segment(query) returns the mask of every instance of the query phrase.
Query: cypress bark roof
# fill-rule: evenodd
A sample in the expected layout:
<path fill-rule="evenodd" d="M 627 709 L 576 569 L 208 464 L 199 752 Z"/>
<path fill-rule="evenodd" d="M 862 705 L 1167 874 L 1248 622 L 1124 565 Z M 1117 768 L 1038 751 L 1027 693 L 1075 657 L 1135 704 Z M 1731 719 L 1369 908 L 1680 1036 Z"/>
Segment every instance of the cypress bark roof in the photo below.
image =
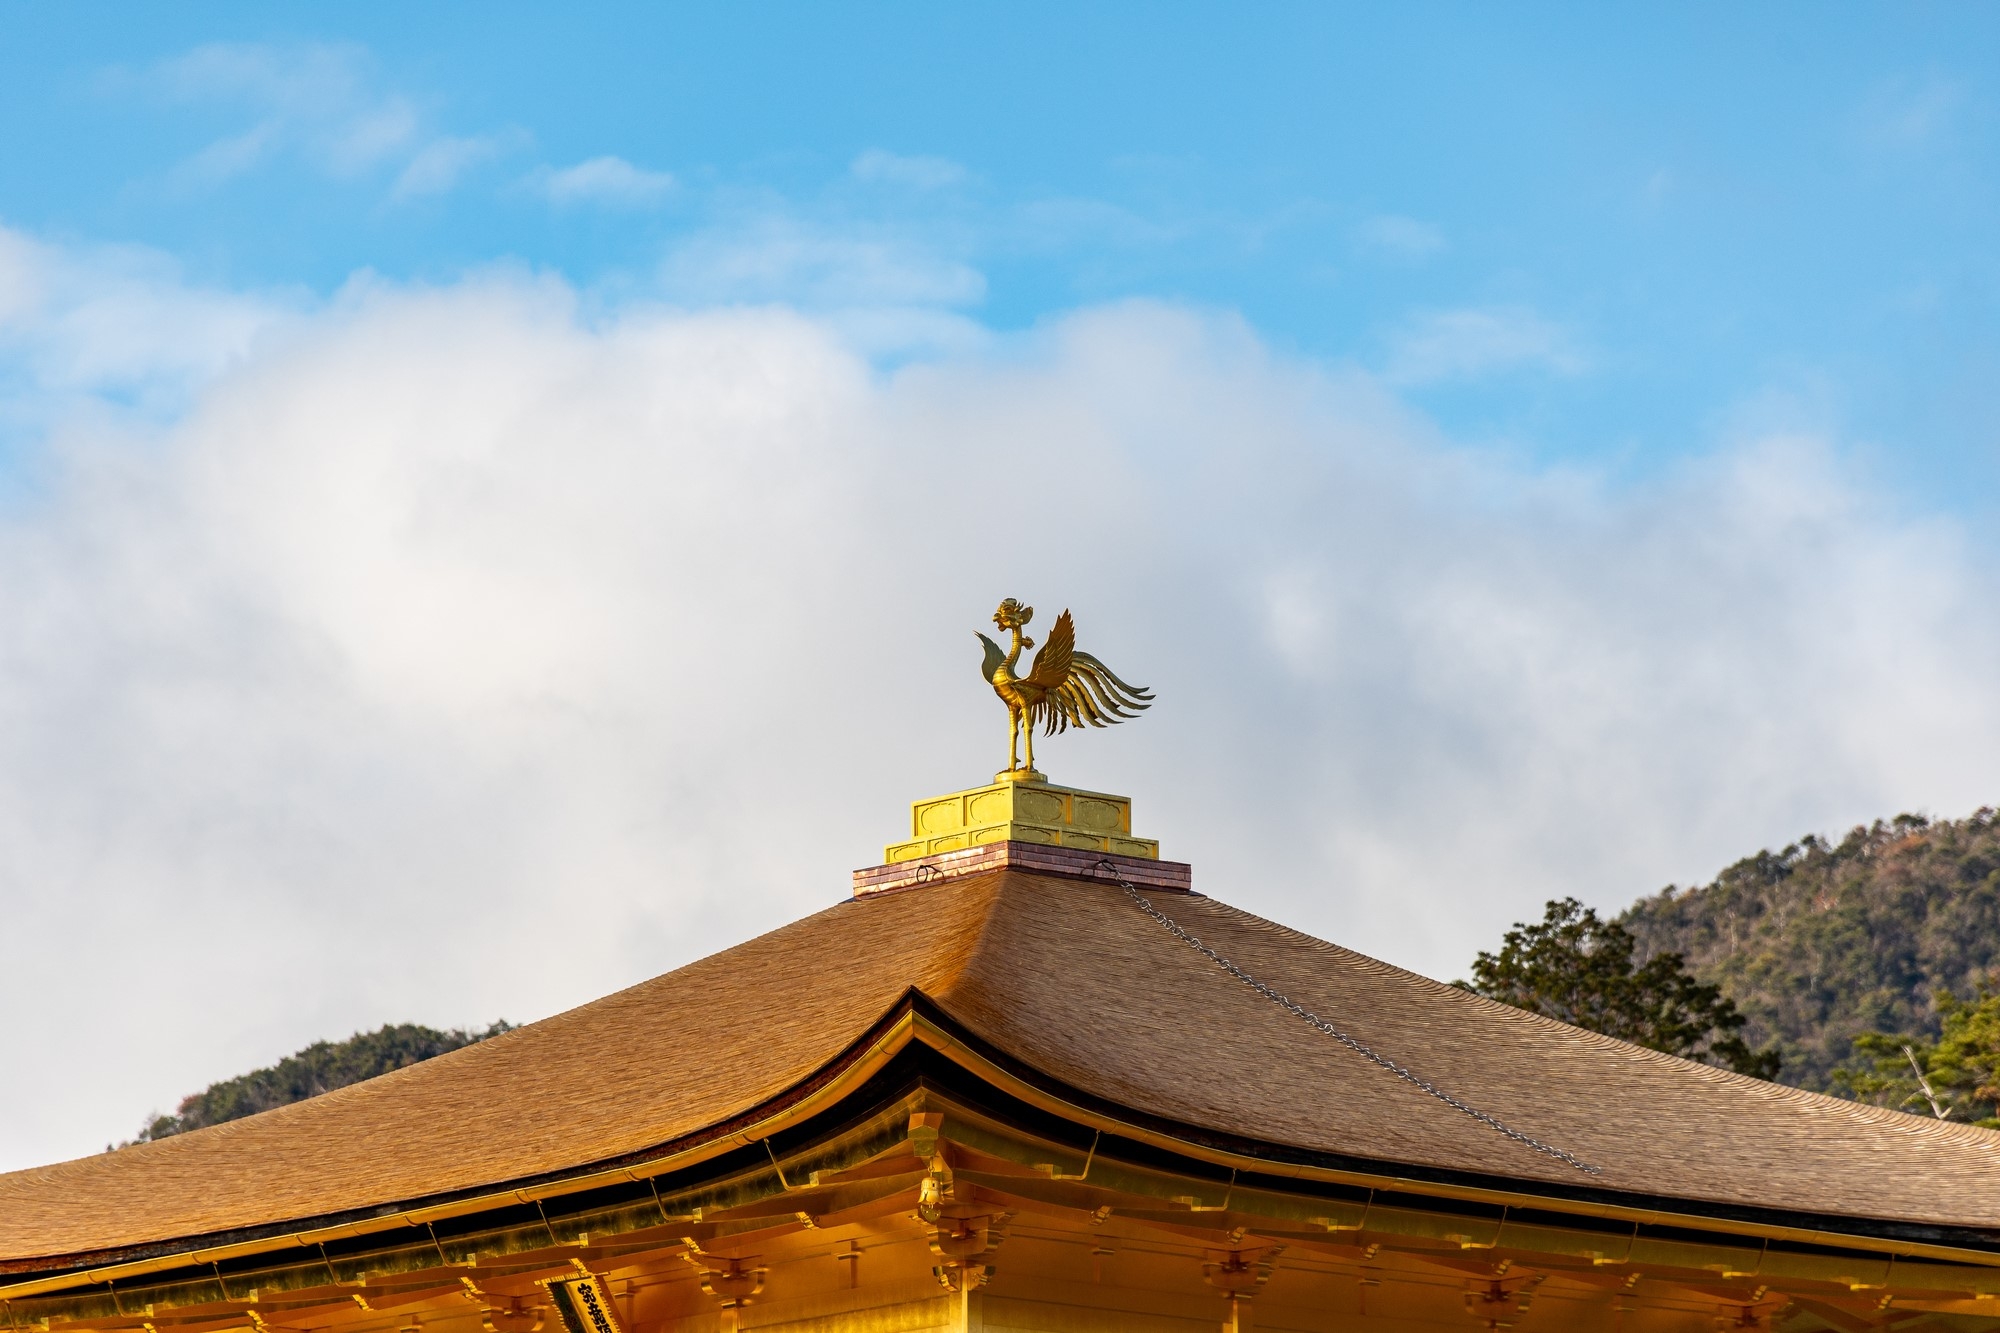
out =
<path fill-rule="evenodd" d="M 1961 1228 L 2000 1228 L 2000 1133 L 1845 1102 L 1666 1056 L 1491 1002 L 1193 894 L 1149 894 L 1168 915 L 1263 981 L 1482 1113 L 1598 1168 L 1595 1176 L 1506 1136 L 1314 1029 L 1176 939 L 1113 886 L 1005 870 L 852 901 L 587 1005 L 392 1074 L 253 1117 L 110 1153 L 0 1176 L 0 1260 L 15 1273 L 39 1267 L 29 1260 L 189 1242 L 200 1236 L 320 1219 L 578 1171 L 714 1132 L 795 1092 L 840 1060 L 915 988 L 969 1035 L 1042 1078 L 1157 1121 L 1296 1151 L 1559 1190 Z"/>

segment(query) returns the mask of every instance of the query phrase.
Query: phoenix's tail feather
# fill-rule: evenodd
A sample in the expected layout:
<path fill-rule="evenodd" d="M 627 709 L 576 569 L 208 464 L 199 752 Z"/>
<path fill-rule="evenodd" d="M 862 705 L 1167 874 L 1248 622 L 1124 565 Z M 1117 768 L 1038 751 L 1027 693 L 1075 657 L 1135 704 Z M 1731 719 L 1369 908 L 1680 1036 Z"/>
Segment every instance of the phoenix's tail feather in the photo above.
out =
<path fill-rule="evenodd" d="M 1132 718 L 1152 703 L 1151 691 L 1125 683 L 1091 654 L 1073 650 L 1066 678 L 1046 695 L 1038 710 L 1045 734 L 1057 734 L 1073 726 L 1101 727 Z"/>
<path fill-rule="evenodd" d="M 1078 651 L 1073 654 L 1073 659 L 1086 665 L 1115 691 L 1125 696 L 1128 705 L 1142 709 L 1150 704 L 1153 697 L 1149 689 L 1128 685 L 1099 660 L 1087 653 Z"/>
<path fill-rule="evenodd" d="M 984 655 L 980 678 L 991 683 L 997 670 L 1005 662 L 1005 653 L 991 638 L 975 630 L 976 637 L 984 644 Z"/>

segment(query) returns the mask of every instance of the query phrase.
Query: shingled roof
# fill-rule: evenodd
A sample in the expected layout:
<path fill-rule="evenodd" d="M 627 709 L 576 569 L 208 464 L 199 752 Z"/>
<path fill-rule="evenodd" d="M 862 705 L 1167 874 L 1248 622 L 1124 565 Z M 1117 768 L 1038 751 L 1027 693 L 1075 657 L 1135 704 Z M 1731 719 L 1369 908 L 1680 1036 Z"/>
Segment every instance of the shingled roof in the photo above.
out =
<path fill-rule="evenodd" d="M 1503 1006 L 1190 893 L 1149 892 L 1159 909 L 1252 974 L 1478 1112 L 1589 1165 L 1592 1174 L 1502 1132 L 1320 1032 L 1174 937 L 1114 885 L 1006 870 L 853 900 L 585 1006 L 374 1080 L 246 1119 L 102 1155 L 0 1176 L 0 1270 L 17 1273 L 277 1226 L 301 1231 L 325 1219 L 547 1180 L 735 1136 L 774 1109 L 828 1087 L 915 1004 L 967 1050 L 1102 1113 L 1275 1162 L 1321 1161 L 1408 1178 L 1511 1184 L 1546 1195 L 1644 1200 L 1701 1214 L 1750 1209 L 1975 1231 L 2000 1228 L 2000 1133 L 1840 1101 L 1673 1058 Z"/>

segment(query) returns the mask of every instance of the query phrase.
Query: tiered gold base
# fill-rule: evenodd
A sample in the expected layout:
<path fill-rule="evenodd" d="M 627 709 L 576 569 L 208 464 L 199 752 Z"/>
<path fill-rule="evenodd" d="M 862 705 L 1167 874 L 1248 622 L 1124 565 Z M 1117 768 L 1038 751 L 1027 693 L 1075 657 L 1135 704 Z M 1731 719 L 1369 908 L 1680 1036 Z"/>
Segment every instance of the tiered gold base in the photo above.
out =
<path fill-rule="evenodd" d="M 1051 785 L 1039 773 L 1015 770 L 997 775 L 994 784 L 911 804 L 911 838 L 885 847 L 884 863 L 893 864 L 940 853 L 1008 841 L 1078 849 L 1152 860 L 1159 859 L 1158 841 L 1131 836 L 1131 798 Z"/>

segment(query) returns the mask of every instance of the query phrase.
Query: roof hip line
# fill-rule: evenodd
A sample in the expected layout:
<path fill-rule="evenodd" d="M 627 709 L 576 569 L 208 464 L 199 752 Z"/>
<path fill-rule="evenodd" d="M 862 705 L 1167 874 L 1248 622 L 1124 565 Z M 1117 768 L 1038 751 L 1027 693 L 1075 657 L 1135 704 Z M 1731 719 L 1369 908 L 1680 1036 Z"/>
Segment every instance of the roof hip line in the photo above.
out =
<path fill-rule="evenodd" d="M 1120 876 L 1116 865 L 1106 859 L 1095 863 L 1111 872 L 1111 877 L 1136 906 L 1164 928 L 1244 984 L 1328 1036 L 1405 1081 L 1508 1138 L 1554 1158 L 1588 1175 L 1602 1175 L 1601 1168 L 1588 1164 L 1571 1153 L 1512 1128 L 1497 1118 L 1477 1109 L 1332 1025 L 1254 976 L 1206 944 L 1148 901 L 1134 884 Z"/>

